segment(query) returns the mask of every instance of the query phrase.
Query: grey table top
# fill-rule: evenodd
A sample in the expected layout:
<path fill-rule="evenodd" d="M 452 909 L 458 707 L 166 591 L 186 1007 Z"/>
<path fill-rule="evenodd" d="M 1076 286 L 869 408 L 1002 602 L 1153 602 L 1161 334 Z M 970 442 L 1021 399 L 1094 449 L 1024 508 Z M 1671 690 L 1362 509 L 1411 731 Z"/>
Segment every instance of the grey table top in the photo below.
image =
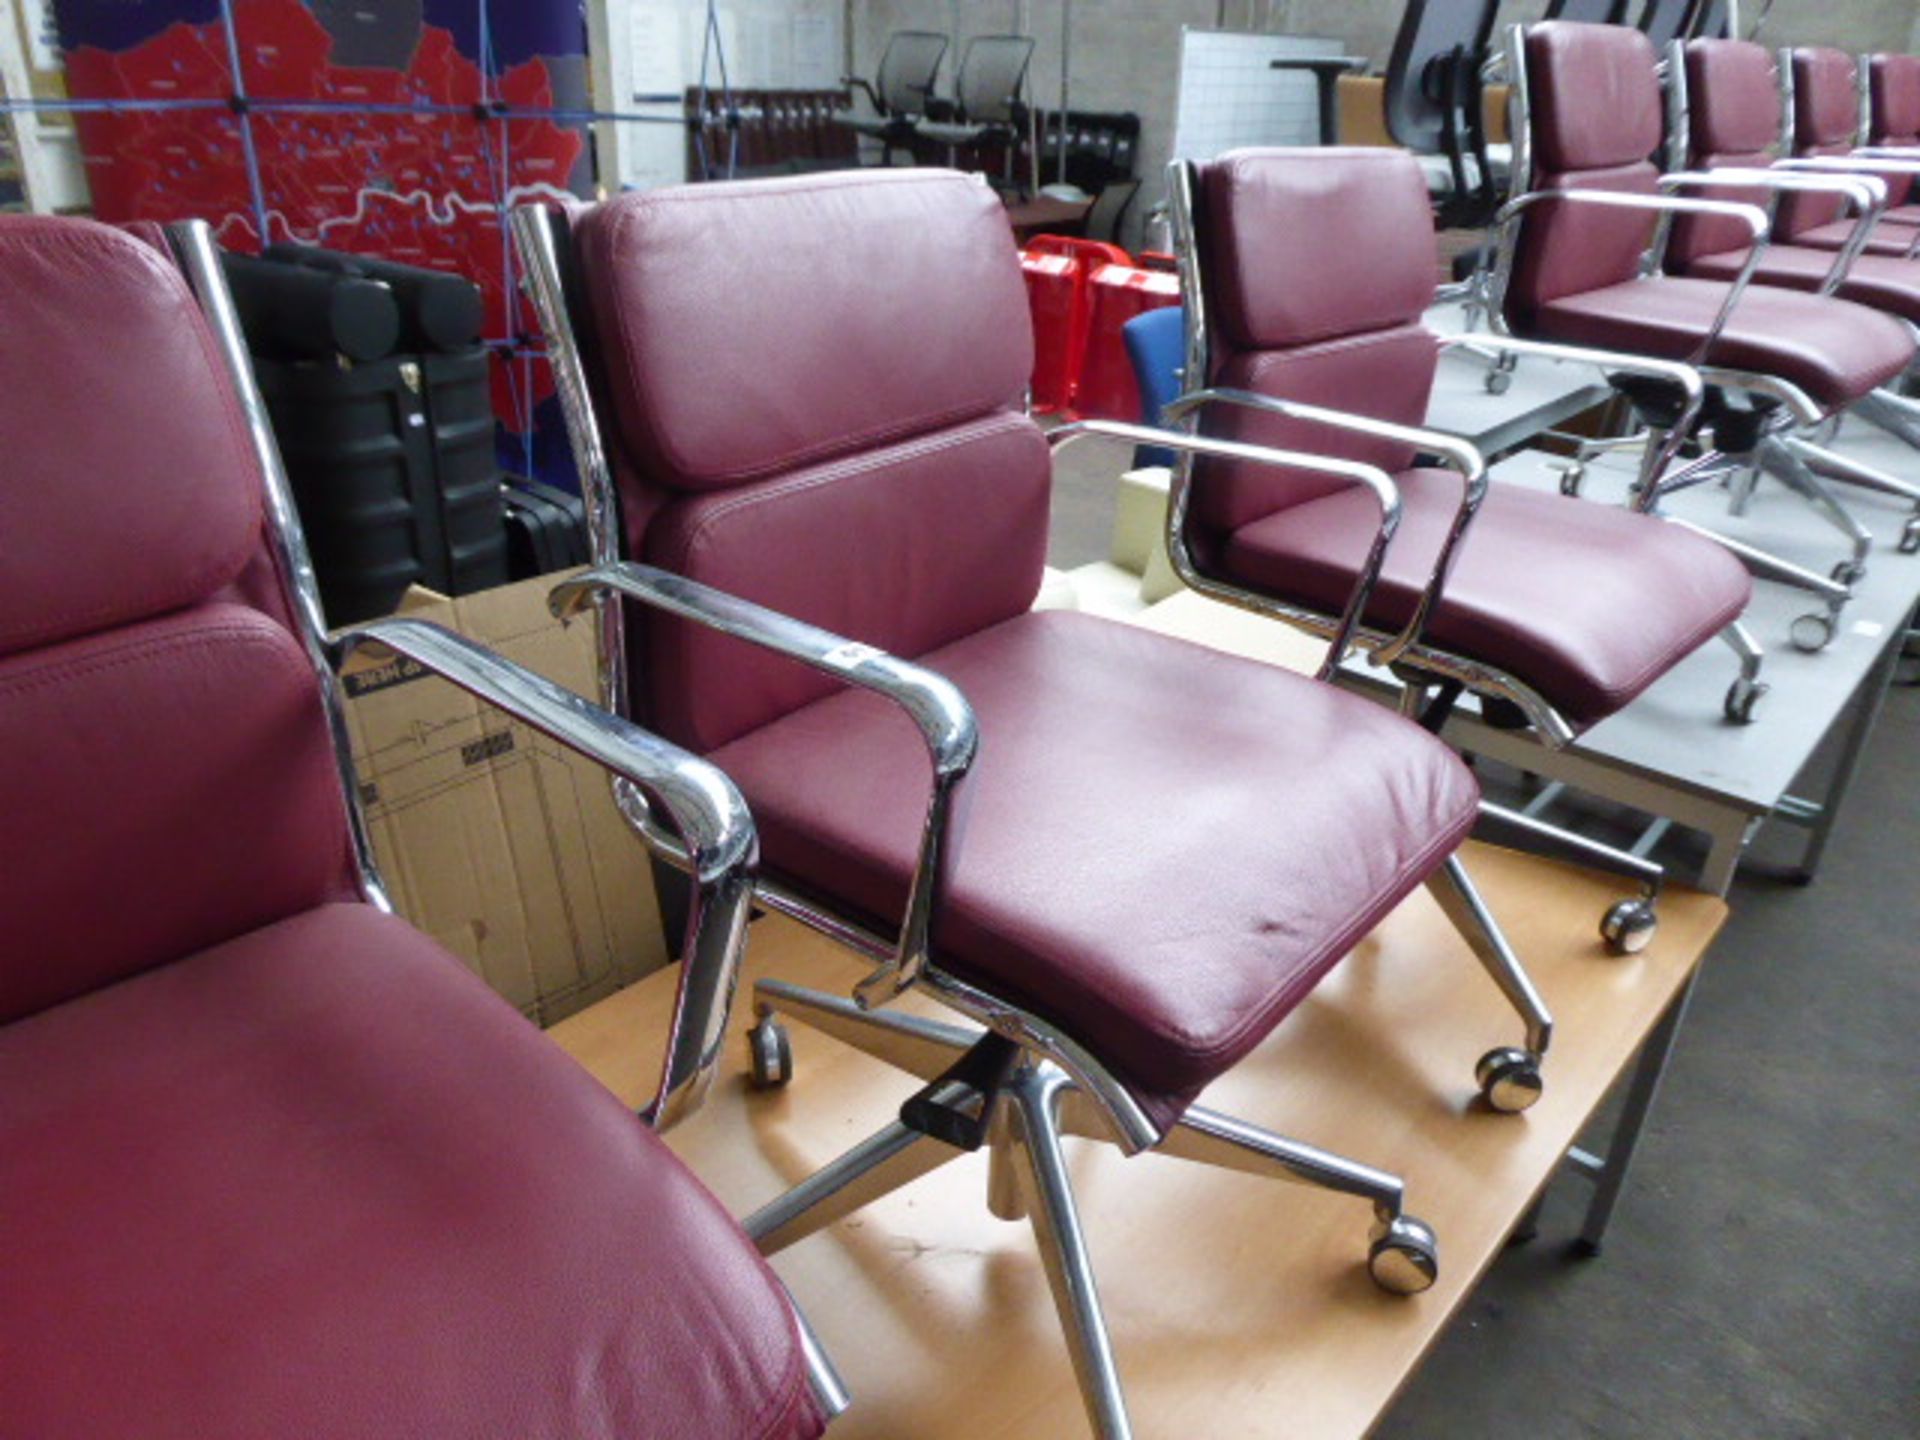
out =
<path fill-rule="evenodd" d="M 1796 651 L 1787 638 L 1793 618 L 1818 608 L 1808 594 L 1757 580 L 1745 623 L 1767 652 L 1762 678 L 1771 686 L 1748 726 L 1733 725 L 1722 718 L 1722 699 L 1738 668 L 1732 650 L 1711 643 L 1677 666 L 1630 706 L 1581 737 L 1573 750 L 1596 760 L 1760 815 L 1774 809 L 1891 643 L 1897 643 L 1920 595 L 1920 556 L 1899 555 L 1893 546 L 1906 511 L 1897 503 L 1842 486 L 1842 500 L 1876 535 L 1876 548 L 1830 646 L 1814 655 Z M 1846 541 L 1797 497 L 1763 478 L 1746 517 L 1729 515 L 1727 491 L 1709 485 L 1668 499 L 1668 511 L 1824 574 L 1850 551 Z M 1856 423 L 1836 448 L 1903 477 L 1920 476 L 1920 455 Z M 1555 459 L 1528 451 L 1494 467 L 1499 482 L 1551 489 L 1559 482 Z M 1582 495 L 1598 503 L 1624 497 L 1628 463 L 1611 459 L 1590 467 Z"/>

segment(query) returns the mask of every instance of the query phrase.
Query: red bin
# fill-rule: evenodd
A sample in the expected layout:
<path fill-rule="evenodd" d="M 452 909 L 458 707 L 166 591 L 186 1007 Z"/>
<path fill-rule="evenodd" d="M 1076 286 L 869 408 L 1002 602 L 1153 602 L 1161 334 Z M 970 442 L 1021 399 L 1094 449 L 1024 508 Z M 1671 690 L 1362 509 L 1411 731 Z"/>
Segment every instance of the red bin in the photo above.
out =
<path fill-rule="evenodd" d="M 1022 253 L 1021 262 L 1027 288 L 1034 339 L 1034 365 L 1030 384 L 1034 409 L 1049 412 L 1068 408 L 1077 371 L 1075 343 L 1076 319 L 1081 307 L 1079 266 L 1071 256 Z"/>
<path fill-rule="evenodd" d="M 1072 406 L 1081 416 L 1137 422 L 1143 417 L 1139 391 L 1125 347 L 1121 328 L 1136 315 L 1181 303 L 1179 276 L 1162 270 L 1148 270 L 1125 264 L 1106 264 L 1097 269 L 1090 278 L 1089 318 L 1084 352 Z"/>
<path fill-rule="evenodd" d="M 1033 322 L 1036 357 L 1032 385 L 1035 411 L 1072 414 L 1092 317 L 1090 276 L 1104 264 L 1130 264 L 1127 252 L 1111 244 L 1074 237 L 1042 235 L 1032 238 L 1022 255 Z"/>

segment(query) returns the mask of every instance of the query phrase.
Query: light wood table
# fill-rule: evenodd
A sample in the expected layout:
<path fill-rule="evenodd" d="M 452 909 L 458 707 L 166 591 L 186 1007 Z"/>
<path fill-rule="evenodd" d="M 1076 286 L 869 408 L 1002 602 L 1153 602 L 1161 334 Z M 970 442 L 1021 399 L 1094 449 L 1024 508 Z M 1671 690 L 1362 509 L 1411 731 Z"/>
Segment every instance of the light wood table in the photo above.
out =
<path fill-rule="evenodd" d="M 1685 890 L 1668 894 L 1653 947 L 1628 960 L 1605 954 L 1594 923 L 1615 888 L 1605 879 L 1508 852 L 1470 846 L 1467 861 L 1551 1004 L 1558 1024 L 1544 1099 L 1522 1117 L 1494 1116 L 1473 1103 L 1472 1063 L 1488 1046 L 1518 1041 L 1519 1024 L 1426 894 L 1416 891 L 1257 1051 L 1207 1093 L 1211 1106 L 1404 1174 L 1411 1210 L 1437 1227 L 1443 1274 L 1434 1290 L 1407 1301 L 1378 1292 L 1364 1273 L 1368 1209 L 1351 1198 L 1073 1141 L 1068 1151 L 1137 1434 L 1144 1436 L 1356 1436 L 1375 1423 L 1532 1202 L 1645 1037 L 1672 1013 L 1726 913 L 1720 901 Z M 1029 1229 L 988 1215 L 983 1154 L 955 1163 L 781 1254 L 775 1262 L 844 1374 L 856 1402 L 833 1436 L 984 1440 L 1085 1435 L 1082 1405 Z M 706 1107 L 668 1140 L 737 1215 L 751 1211 L 890 1119 L 915 1082 L 795 1022 L 796 1076 L 786 1090 L 758 1095 L 746 1087 L 744 1034 L 752 1009 L 743 988 L 730 1061 Z M 661 972 L 548 1032 L 628 1102 L 649 1090 L 674 978 Z M 753 926 L 749 970 L 845 993 L 863 969 L 841 950 L 781 919 Z"/>

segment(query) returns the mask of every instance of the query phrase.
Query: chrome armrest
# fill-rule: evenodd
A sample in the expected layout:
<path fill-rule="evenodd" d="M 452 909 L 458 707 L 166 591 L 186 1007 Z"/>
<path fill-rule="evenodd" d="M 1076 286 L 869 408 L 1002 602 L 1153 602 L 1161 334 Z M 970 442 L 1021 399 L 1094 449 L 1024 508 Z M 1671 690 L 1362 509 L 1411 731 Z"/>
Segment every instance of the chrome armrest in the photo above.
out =
<path fill-rule="evenodd" d="M 1504 335 L 1478 332 L 1438 337 L 1442 351 L 1467 344 L 1481 350 L 1492 349 L 1570 363 L 1586 364 L 1602 369 L 1666 380 L 1680 386 L 1686 402 L 1662 446 L 1649 460 L 1645 473 L 1650 482 L 1659 476 L 1692 431 L 1705 401 L 1706 385 L 1698 369 L 1692 364 Z M 1651 509 L 1658 497 L 1654 484 L 1647 483 L 1636 498 L 1635 509 Z"/>
<path fill-rule="evenodd" d="M 1400 523 L 1403 509 L 1398 489 L 1383 469 L 1360 462 L 1200 436 L 1133 423 L 1107 420 L 1081 420 L 1048 432 L 1049 447 L 1058 450 L 1082 438 L 1102 438 L 1175 450 L 1186 456 L 1206 456 L 1282 468 L 1308 469 L 1363 483 L 1372 491 L 1380 508 L 1380 520 L 1370 552 L 1328 646 L 1328 655 L 1318 674 L 1323 679 L 1330 679 L 1345 656 L 1377 581 L 1388 547 Z M 1184 525 L 1190 478 L 1190 462 L 1175 467 L 1166 528 L 1169 557 L 1181 578 L 1197 590 L 1212 585 L 1199 575 L 1185 546 Z"/>
<path fill-rule="evenodd" d="M 1162 410 L 1165 420 L 1177 421 L 1209 404 L 1223 404 L 1375 437 L 1431 452 L 1463 477 L 1462 496 L 1427 584 L 1408 623 L 1398 635 L 1369 654 L 1369 662 L 1380 667 L 1396 661 L 1419 640 L 1439 602 L 1458 547 L 1486 495 L 1489 483 L 1484 459 L 1476 447 L 1460 437 L 1422 427 L 1407 426 L 1362 415 L 1239 390 L 1214 388 L 1190 392 L 1177 398 Z"/>
<path fill-rule="evenodd" d="M 1648 211 L 1660 217 L 1650 250 L 1653 270 L 1662 265 L 1673 219 L 1688 214 L 1741 220 L 1748 226 L 1750 237 L 1748 256 L 1705 336 L 1688 361 L 1696 364 L 1702 361 L 1721 332 L 1748 286 L 1768 242 L 1769 220 L 1765 210 L 1752 204 L 1673 195 L 1599 190 L 1535 190 L 1511 199 L 1498 213 L 1499 253 L 1491 312 L 1503 316 L 1506 287 L 1510 279 L 1518 224 L 1527 209 L 1549 201 Z"/>
<path fill-rule="evenodd" d="M 881 695 L 905 711 L 919 729 L 932 765 L 932 785 L 915 872 L 895 954 L 858 985 L 855 998 L 864 1006 L 881 1005 L 913 984 L 927 964 L 931 921 L 958 843 L 957 798 L 978 749 L 978 727 L 973 711 L 959 689 L 938 673 L 727 593 L 652 566 L 625 561 L 592 568 L 555 586 L 548 599 L 552 613 L 565 620 L 606 594 L 616 594 L 783 655 L 846 683 Z"/>
<path fill-rule="evenodd" d="M 1764 188 L 1777 192 L 1824 193 L 1838 195 L 1848 203 L 1857 220 L 1846 244 L 1837 251 L 1819 293 L 1831 294 L 1845 279 L 1853 263 L 1866 244 L 1885 207 L 1888 191 L 1880 176 L 1863 173 L 1822 173 L 1797 169 L 1726 167 L 1708 171 L 1678 171 L 1660 177 L 1660 188 Z"/>
<path fill-rule="evenodd" d="M 332 641 L 336 666 L 361 649 L 403 657 L 629 781 L 678 833 L 680 855 L 695 884 L 686 933 L 681 939 L 679 984 L 659 1089 L 639 1114 L 652 1127 L 663 1130 L 699 1107 L 715 1073 L 737 984 L 757 862 L 757 837 L 744 800 L 731 781 L 714 766 L 474 642 L 430 622 L 398 618 L 371 622 L 345 631 Z"/>

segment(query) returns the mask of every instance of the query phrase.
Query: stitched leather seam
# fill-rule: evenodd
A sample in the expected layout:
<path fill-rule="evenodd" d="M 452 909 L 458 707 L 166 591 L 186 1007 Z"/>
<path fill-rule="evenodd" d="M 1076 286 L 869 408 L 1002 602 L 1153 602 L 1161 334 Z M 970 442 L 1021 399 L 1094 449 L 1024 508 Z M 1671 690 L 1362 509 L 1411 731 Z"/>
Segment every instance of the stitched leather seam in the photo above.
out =
<path fill-rule="evenodd" d="M 739 511 L 748 510 L 762 504 L 815 490 L 836 482 L 864 475 L 897 463 L 922 459 L 975 441 L 1019 433 L 1032 425 L 1024 416 L 1001 411 L 959 431 L 952 430 L 871 455 L 807 475 L 796 475 L 763 489 L 737 494 L 713 506 L 678 544 L 676 564 L 665 568 L 682 567 L 715 527 Z"/>
<path fill-rule="evenodd" d="M 792 1347 L 789 1355 L 786 1376 L 755 1417 L 752 1434 L 763 1439 L 788 1433 L 785 1423 L 789 1418 L 806 1380 L 806 1370 L 804 1349 L 800 1339 L 797 1320 L 790 1318 L 789 1333 Z"/>
<path fill-rule="evenodd" d="M 990 413 L 1008 403 L 1005 397 L 998 400 L 970 400 L 936 413 L 893 423 L 878 429 L 815 444 L 761 465 L 737 467 L 700 477 L 693 489 L 721 488 L 770 475 L 781 470 L 824 461 L 870 444 L 883 444 Z M 623 235 L 646 209 L 673 204 L 686 204 L 725 199 L 725 194 L 695 192 L 689 193 L 654 193 L 643 206 L 623 208 L 607 222 L 602 261 L 619 248 Z M 627 370 L 630 391 L 635 374 L 633 335 L 625 307 L 611 306 L 619 338 L 622 366 Z M 686 477 L 689 468 L 664 437 L 656 433 L 652 437 L 661 452 L 669 455 L 677 476 Z M 847 184 L 821 183 L 794 187 L 784 193 L 825 193 L 849 188 Z M 952 183 L 949 177 L 932 178 L 898 182 L 910 187 Z"/>
<path fill-rule="evenodd" d="M 269 651 L 287 662 L 288 670 L 301 669 L 278 641 L 292 638 L 263 615 L 256 624 L 237 620 L 216 620 L 188 634 L 131 638 L 103 653 L 97 652 L 73 662 L 52 665 L 28 660 L 18 662 L 27 672 L 16 676 L 0 675 L 0 693 L 18 696 L 121 667 L 131 661 L 163 654 L 173 654 L 238 645 Z"/>

